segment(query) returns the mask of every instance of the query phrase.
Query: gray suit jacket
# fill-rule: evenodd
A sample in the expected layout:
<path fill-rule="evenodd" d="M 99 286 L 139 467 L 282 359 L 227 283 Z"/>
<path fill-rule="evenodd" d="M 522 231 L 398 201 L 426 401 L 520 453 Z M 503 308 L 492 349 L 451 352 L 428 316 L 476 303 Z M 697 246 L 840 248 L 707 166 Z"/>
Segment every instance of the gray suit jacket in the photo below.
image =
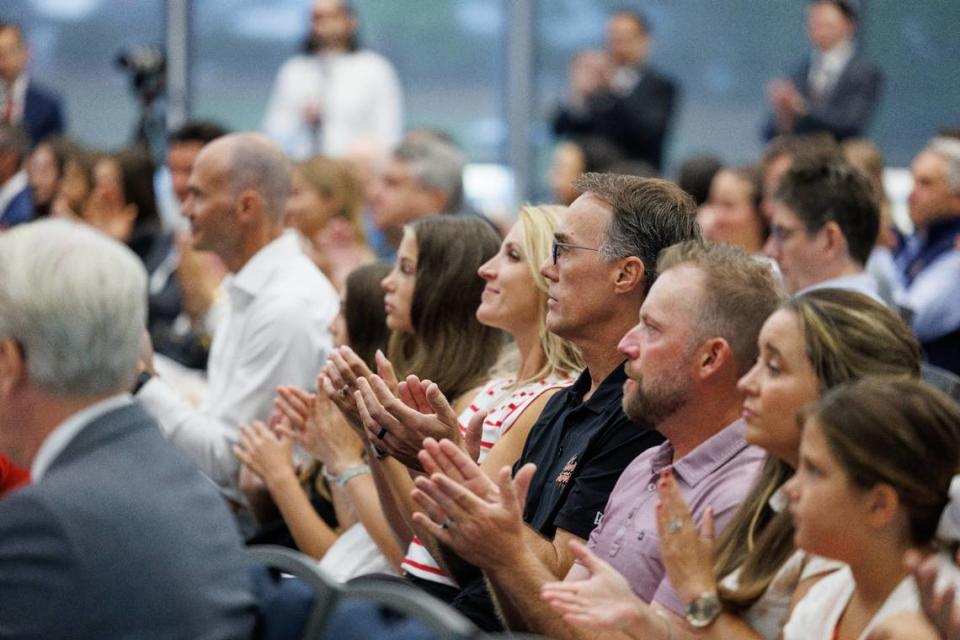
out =
<path fill-rule="evenodd" d="M 0 638 L 55 640 L 59 638 L 200 639 L 249 638 L 254 622 L 254 595 L 249 569 L 236 527 L 216 489 L 160 434 L 157 424 L 136 404 L 111 411 L 85 427 L 56 459 L 39 483 L 22 488 L 0 502 Z"/>
<path fill-rule="evenodd" d="M 811 60 L 808 56 L 795 70 L 790 79 L 808 102 L 808 113 L 798 118 L 791 133 L 802 134 L 830 132 L 840 141 L 848 138 L 863 136 L 882 95 L 884 76 L 882 70 L 858 51 L 846 65 L 829 94 L 820 103 L 811 97 L 807 79 L 810 71 Z M 768 140 L 777 134 L 772 116 L 765 129 L 765 136 Z"/>

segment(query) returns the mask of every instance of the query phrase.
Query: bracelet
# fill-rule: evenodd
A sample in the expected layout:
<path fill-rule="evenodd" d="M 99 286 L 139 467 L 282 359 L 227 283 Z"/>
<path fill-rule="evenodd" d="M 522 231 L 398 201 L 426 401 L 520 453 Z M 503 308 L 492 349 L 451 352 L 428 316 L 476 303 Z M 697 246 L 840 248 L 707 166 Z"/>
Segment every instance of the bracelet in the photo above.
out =
<path fill-rule="evenodd" d="M 365 464 L 359 464 L 349 468 L 339 475 L 336 479 L 336 484 L 342 488 L 352 479 L 358 476 L 372 473 L 369 466 Z"/>
<path fill-rule="evenodd" d="M 337 480 L 338 476 L 329 473 L 326 466 L 321 464 L 320 467 L 320 472 L 322 476 L 330 485 L 334 484 Z"/>
<path fill-rule="evenodd" d="M 672 623 L 667 613 L 660 609 L 653 608 L 655 614 L 659 616 L 664 622 L 666 626 L 666 640 L 674 640 L 673 628 Z"/>

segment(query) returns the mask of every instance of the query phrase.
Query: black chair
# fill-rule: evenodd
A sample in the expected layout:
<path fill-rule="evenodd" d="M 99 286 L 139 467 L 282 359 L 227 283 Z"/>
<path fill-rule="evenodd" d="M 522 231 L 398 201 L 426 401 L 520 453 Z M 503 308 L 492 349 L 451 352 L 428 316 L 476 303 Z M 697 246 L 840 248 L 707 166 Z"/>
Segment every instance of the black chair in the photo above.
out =
<path fill-rule="evenodd" d="M 248 556 L 256 564 L 254 576 L 258 593 L 260 612 L 256 637 L 260 640 L 316 640 L 321 638 L 326 620 L 336 605 L 342 593 L 342 587 L 326 575 L 309 556 L 285 547 L 270 545 L 248 546 Z M 291 576 L 267 574 L 264 568 Z"/>
<path fill-rule="evenodd" d="M 447 604 L 411 585 L 385 581 L 371 581 L 351 582 L 342 593 L 340 601 L 349 600 L 361 601 L 378 605 L 421 623 L 433 631 L 437 640 L 470 640 L 481 636 L 479 629 L 468 619 Z"/>

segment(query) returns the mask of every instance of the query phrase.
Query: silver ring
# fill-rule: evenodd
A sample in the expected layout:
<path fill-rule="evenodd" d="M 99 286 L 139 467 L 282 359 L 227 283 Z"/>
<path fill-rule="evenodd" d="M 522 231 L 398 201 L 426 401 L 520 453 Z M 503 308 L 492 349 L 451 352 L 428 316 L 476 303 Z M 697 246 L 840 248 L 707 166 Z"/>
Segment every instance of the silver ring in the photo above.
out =
<path fill-rule="evenodd" d="M 386 428 L 385 427 L 381 427 L 380 431 L 376 434 L 377 439 L 382 440 L 388 432 Z"/>
<path fill-rule="evenodd" d="M 666 530 L 668 534 L 675 534 L 681 530 L 683 526 L 683 519 L 679 517 L 669 520 L 666 526 Z"/>
<path fill-rule="evenodd" d="M 447 519 L 439 526 L 443 529 L 450 529 L 450 527 L 452 523 L 452 519 L 449 517 L 445 518 Z"/>
<path fill-rule="evenodd" d="M 339 396 L 345 398 L 348 394 L 350 389 L 350 385 L 348 384 L 344 384 L 338 391 Z"/>

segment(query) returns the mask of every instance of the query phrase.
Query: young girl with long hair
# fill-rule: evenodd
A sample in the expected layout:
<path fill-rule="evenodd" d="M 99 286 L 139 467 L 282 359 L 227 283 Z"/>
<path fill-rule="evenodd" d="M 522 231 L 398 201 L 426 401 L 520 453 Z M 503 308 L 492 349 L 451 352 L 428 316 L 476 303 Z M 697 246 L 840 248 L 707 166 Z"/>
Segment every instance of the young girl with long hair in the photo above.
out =
<path fill-rule="evenodd" d="M 877 624 L 895 612 L 920 610 L 919 596 L 909 569 L 901 560 L 908 550 L 930 551 L 937 543 L 937 530 L 944 510 L 950 502 L 950 486 L 960 467 L 960 407 L 942 393 L 920 382 L 865 379 L 828 393 L 814 409 L 804 413 L 798 472 L 786 485 L 797 546 L 805 551 L 838 560 L 847 566 L 819 581 L 796 608 L 782 635 L 785 640 L 852 640 L 866 637 Z"/>

